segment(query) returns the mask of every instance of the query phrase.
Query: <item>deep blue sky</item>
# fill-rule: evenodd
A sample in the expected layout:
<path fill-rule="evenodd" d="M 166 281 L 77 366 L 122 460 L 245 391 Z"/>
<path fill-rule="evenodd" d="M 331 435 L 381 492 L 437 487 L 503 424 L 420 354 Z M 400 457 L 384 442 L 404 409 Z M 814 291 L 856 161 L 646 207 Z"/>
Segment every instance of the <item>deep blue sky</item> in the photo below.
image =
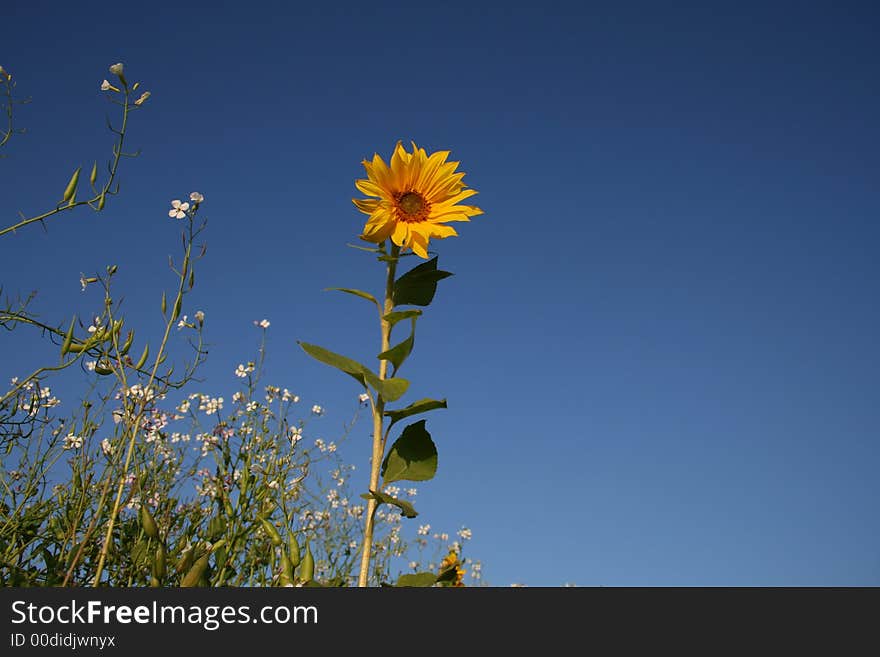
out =
<path fill-rule="evenodd" d="M 308 359 L 294 343 L 305 339 L 366 360 L 375 355 L 376 329 L 366 303 L 320 291 L 329 285 L 379 289 L 379 270 L 369 256 L 343 246 L 355 240 L 364 219 L 351 204 L 363 157 L 389 153 L 398 139 L 453 151 L 486 214 L 461 227 L 461 237 L 434 243 L 442 266 L 455 272 L 420 325 L 414 354 L 402 372 L 413 381 L 411 398 L 447 395 L 450 408 L 427 417 L 441 454 L 438 478 L 419 488 L 420 520 L 453 533 L 462 524 L 474 529 L 469 553 L 483 559 L 489 582 L 500 585 L 880 585 L 880 447 L 878 210 L 880 206 L 880 14 L 873 3 L 546 3 L 502 6 L 495 3 L 236 3 L 214 8 L 182 2 L 143 5 L 18 2 L 4 9 L 0 60 L 34 101 L 19 113 L 28 133 L 9 144 L 0 185 L 4 223 L 54 202 L 73 168 L 110 150 L 99 83 L 116 60 L 154 95 L 130 127 L 131 144 L 144 152 L 122 171 L 123 193 L 103 215 L 77 214 L 3 240 L 0 280 L 12 290 L 40 289 L 38 306 L 53 323 L 100 299 L 79 293 L 78 275 L 118 262 L 131 323 L 155 323 L 167 254 L 175 251 L 177 226 L 167 218 L 168 201 L 199 189 L 206 197 L 209 249 L 190 308 L 205 310 L 212 349 L 204 389 L 231 399 L 234 367 L 252 352 L 257 336 L 251 320 L 269 317 L 270 379 L 329 409 L 323 422 L 328 439 L 348 419 L 357 388 L 347 377 Z M 9 377 L 34 361 L 4 337 L 0 376 Z M 351 453 L 365 475 L 369 426 L 360 424 Z"/>

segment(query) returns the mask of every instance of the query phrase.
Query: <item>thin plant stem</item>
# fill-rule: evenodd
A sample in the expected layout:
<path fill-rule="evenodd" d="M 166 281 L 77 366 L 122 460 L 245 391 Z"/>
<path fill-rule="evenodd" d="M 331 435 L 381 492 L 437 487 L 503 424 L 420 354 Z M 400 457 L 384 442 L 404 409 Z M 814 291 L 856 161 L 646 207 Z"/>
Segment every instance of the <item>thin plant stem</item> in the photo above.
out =
<path fill-rule="evenodd" d="M 372 407 L 373 421 L 371 470 L 369 491 L 378 491 L 380 470 L 383 454 L 383 418 L 385 401 L 377 391 Z M 380 314 L 381 344 L 381 353 L 387 351 L 390 346 L 391 325 L 385 318 L 393 309 L 393 293 L 397 262 L 401 247 L 392 244 L 390 257 L 387 263 L 385 292 L 383 308 Z M 376 512 L 379 502 L 372 497 L 368 500 L 364 530 L 363 548 L 358 581 L 358 587 L 368 587 L 368 581 Z M 388 361 L 381 359 L 379 367 L 379 380 L 385 380 L 387 376 Z"/>

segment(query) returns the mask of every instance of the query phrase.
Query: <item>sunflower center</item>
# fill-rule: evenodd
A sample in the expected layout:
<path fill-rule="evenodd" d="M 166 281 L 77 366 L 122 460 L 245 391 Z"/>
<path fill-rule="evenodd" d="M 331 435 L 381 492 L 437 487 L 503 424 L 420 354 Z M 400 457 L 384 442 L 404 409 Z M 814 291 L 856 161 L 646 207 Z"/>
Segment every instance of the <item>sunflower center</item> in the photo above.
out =
<path fill-rule="evenodd" d="M 406 192 L 399 197 L 398 202 L 398 206 L 405 216 L 401 217 L 406 221 L 418 221 L 424 218 L 427 208 L 427 204 L 422 196 L 415 192 Z"/>

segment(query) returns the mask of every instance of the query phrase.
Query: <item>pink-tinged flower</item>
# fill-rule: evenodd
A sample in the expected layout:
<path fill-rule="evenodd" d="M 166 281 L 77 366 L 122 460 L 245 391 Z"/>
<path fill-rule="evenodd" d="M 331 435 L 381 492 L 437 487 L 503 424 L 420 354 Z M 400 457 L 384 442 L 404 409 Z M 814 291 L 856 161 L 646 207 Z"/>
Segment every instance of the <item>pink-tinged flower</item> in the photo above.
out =
<path fill-rule="evenodd" d="M 179 200 L 172 200 L 171 203 L 172 208 L 169 212 L 169 217 L 179 219 L 183 219 L 186 215 L 186 211 L 189 209 L 190 205 L 188 202 L 182 202 Z"/>

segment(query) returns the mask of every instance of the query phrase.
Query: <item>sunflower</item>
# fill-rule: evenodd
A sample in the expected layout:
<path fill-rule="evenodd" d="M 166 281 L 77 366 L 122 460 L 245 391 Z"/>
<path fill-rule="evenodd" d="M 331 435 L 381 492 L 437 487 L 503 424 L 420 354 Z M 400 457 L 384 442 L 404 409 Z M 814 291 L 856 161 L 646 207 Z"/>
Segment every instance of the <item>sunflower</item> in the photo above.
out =
<path fill-rule="evenodd" d="M 444 238 L 457 235 L 455 229 L 446 223 L 458 221 L 469 221 L 469 217 L 483 214 L 481 208 L 458 203 L 478 193 L 461 182 L 465 173 L 456 173 L 459 162 L 447 162 L 450 151 L 439 151 L 429 155 L 413 142 L 411 154 L 398 141 L 389 168 L 377 153 L 371 161 L 363 160 L 368 178 L 355 181 L 357 189 L 373 199 L 352 199 L 358 209 L 369 217 L 360 239 L 379 244 L 389 238 L 398 246 L 411 249 L 418 256 L 427 259 L 427 250 L 430 238 Z"/>

